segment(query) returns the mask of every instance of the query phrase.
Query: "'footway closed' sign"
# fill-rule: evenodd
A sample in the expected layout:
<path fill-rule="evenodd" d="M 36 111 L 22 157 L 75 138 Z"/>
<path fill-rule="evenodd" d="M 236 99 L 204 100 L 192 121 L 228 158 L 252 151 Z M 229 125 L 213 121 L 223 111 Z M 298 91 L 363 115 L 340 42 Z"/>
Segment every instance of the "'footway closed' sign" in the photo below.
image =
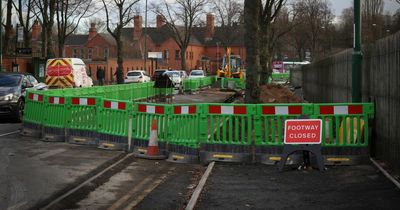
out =
<path fill-rule="evenodd" d="M 298 119 L 294 120 L 286 120 L 285 123 L 285 130 L 284 143 L 287 144 L 320 144 L 321 142 L 321 137 L 322 133 L 321 130 L 322 124 L 322 120 L 318 119 Z"/>

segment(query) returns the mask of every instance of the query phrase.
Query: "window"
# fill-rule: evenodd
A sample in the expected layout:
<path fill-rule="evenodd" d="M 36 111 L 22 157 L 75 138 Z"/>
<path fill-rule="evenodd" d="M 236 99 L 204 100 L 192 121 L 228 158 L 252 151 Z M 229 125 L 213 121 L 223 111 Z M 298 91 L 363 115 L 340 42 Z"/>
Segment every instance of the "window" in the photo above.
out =
<path fill-rule="evenodd" d="M 175 50 L 175 58 L 176 60 L 180 60 L 181 58 L 180 54 L 180 50 Z"/>
<path fill-rule="evenodd" d="M 90 47 L 90 49 L 88 49 L 88 59 L 92 59 L 92 55 L 93 51 Z"/>
<path fill-rule="evenodd" d="M 109 50 L 110 49 L 106 48 L 104 50 L 104 57 L 106 60 L 109 56 Z"/>
<path fill-rule="evenodd" d="M 80 58 L 84 59 L 85 57 L 84 53 L 85 54 L 83 47 L 81 50 L 80 48 Z"/>
<path fill-rule="evenodd" d="M 27 77 L 31 84 L 36 85 L 38 84 L 38 80 L 37 82 L 36 78 L 32 77 L 34 76 L 28 75 Z"/>
<path fill-rule="evenodd" d="M 74 47 L 72 57 L 75 58 L 77 58 L 78 54 L 78 50 L 75 48 Z"/>
<path fill-rule="evenodd" d="M 193 60 L 193 52 L 190 52 L 190 60 Z"/>

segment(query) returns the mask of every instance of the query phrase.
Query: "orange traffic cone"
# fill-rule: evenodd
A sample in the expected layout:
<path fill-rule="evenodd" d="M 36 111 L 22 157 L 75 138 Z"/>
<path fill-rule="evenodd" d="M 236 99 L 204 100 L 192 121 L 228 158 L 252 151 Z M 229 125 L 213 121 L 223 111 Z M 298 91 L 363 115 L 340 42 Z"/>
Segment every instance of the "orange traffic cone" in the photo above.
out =
<path fill-rule="evenodd" d="M 157 124 L 157 123 L 156 119 L 153 119 L 150 133 L 150 137 L 148 142 L 148 146 L 147 148 L 139 147 L 135 148 L 134 151 L 134 155 L 141 158 L 150 159 L 166 159 L 166 156 L 162 154 L 161 154 L 160 150 L 158 146 Z"/>
<path fill-rule="evenodd" d="M 147 150 L 147 155 L 152 156 L 156 156 L 160 155 L 160 151 L 158 145 L 158 139 L 157 128 L 157 124 L 156 119 L 153 119 L 151 128 L 149 142 Z"/>

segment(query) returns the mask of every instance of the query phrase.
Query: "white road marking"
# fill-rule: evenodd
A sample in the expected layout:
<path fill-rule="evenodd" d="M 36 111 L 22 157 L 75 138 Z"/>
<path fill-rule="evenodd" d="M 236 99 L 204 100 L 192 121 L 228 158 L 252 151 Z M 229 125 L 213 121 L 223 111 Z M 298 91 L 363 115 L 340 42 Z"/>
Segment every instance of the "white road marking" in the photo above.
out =
<path fill-rule="evenodd" d="M 6 136 L 18 133 L 21 131 L 19 130 L 17 130 L 15 131 L 3 134 L 0 134 L 0 137 Z"/>

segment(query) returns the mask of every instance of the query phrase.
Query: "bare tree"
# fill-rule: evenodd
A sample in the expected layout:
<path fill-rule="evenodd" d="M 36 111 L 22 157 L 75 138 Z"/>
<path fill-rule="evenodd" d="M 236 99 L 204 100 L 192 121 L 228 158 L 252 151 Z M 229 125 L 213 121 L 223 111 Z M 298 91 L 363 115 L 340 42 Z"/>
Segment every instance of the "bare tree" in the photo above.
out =
<path fill-rule="evenodd" d="M 217 0 L 213 1 L 213 5 L 212 10 L 216 12 L 217 20 L 220 25 L 221 32 L 217 34 L 215 38 L 226 48 L 229 47 L 241 36 L 238 32 L 242 26 L 238 24 L 243 13 L 243 5 L 235 0 Z"/>
<path fill-rule="evenodd" d="M 300 0 L 294 5 L 296 13 L 297 13 L 302 24 L 300 27 L 304 27 L 307 31 L 306 35 L 309 43 L 309 48 L 311 52 L 312 60 L 314 60 L 321 56 L 320 52 L 321 50 L 321 44 L 324 40 L 321 40 L 324 36 L 325 29 L 332 24 L 333 17 L 334 17 L 330 8 L 328 0 Z"/>
<path fill-rule="evenodd" d="M 34 0 L 34 5 L 35 7 L 38 11 L 38 18 L 40 18 L 42 27 L 44 33 L 42 33 L 42 56 L 45 57 L 49 58 L 54 57 L 53 38 L 53 30 L 54 22 L 56 11 L 56 0 Z"/>
<path fill-rule="evenodd" d="M 384 27 L 384 19 L 383 15 L 384 1 L 382 0 L 364 0 L 361 5 L 362 9 L 362 20 L 363 22 L 362 26 L 363 42 L 372 42 L 378 39 L 382 36 L 382 31 Z"/>
<path fill-rule="evenodd" d="M 121 38 L 122 29 L 129 23 L 133 20 L 134 9 L 134 5 L 141 0 L 102 0 L 105 10 L 107 23 L 106 21 L 107 31 L 115 38 L 117 45 L 117 68 L 116 73 L 117 79 L 117 83 L 120 84 L 124 83 L 123 66 L 123 42 Z M 113 18 L 117 20 L 116 22 L 112 22 Z M 115 25 L 115 29 L 111 27 Z M 115 12 L 117 13 L 112 13 Z"/>
<path fill-rule="evenodd" d="M 279 14 L 286 3 L 286 0 L 262 0 L 262 9 L 260 13 L 260 27 L 261 33 L 260 38 L 261 46 L 264 46 L 260 50 L 260 62 L 261 68 L 260 83 L 265 84 L 269 75 L 271 75 L 272 71 L 272 64 L 273 52 L 280 37 L 287 33 L 292 29 L 294 25 L 289 20 L 289 16 L 287 8 L 286 13 L 282 15 Z M 292 17 L 296 17 L 293 14 Z"/>
<path fill-rule="evenodd" d="M 204 6 L 207 4 L 208 0 L 177 0 L 172 4 L 164 0 L 163 4 L 153 5 L 155 13 L 162 16 L 166 21 L 166 25 L 171 33 L 171 35 L 179 47 L 180 49 L 181 69 L 185 70 L 187 69 L 186 62 L 186 51 L 190 41 L 192 33 L 192 29 L 195 24 L 199 19 L 204 10 Z"/>
<path fill-rule="evenodd" d="M 29 48 L 30 44 L 30 32 L 32 27 L 30 22 L 33 17 L 34 17 L 33 10 L 33 0 L 19 0 L 17 1 L 13 1 L 13 5 L 17 14 L 19 21 L 20 26 L 23 27 L 24 35 L 24 46 Z"/>
<path fill-rule="evenodd" d="M 56 8 L 57 12 L 56 16 L 57 24 L 58 49 L 58 56 L 63 57 L 64 47 L 65 42 L 66 38 L 74 32 L 78 27 L 81 20 L 88 12 L 89 8 L 92 4 L 92 0 L 58 0 L 56 4 Z"/>
<path fill-rule="evenodd" d="M 246 59 L 247 66 L 246 73 L 246 77 L 245 103 L 258 103 L 260 100 L 260 88 L 259 84 L 260 76 L 260 52 L 259 47 L 260 33 L 259 28 L 260 20 L 261 4 L 261 0 L 245 0 L 244 5 L 244 10 L 245 40 L 246 52 L 247 56 Z"/>

